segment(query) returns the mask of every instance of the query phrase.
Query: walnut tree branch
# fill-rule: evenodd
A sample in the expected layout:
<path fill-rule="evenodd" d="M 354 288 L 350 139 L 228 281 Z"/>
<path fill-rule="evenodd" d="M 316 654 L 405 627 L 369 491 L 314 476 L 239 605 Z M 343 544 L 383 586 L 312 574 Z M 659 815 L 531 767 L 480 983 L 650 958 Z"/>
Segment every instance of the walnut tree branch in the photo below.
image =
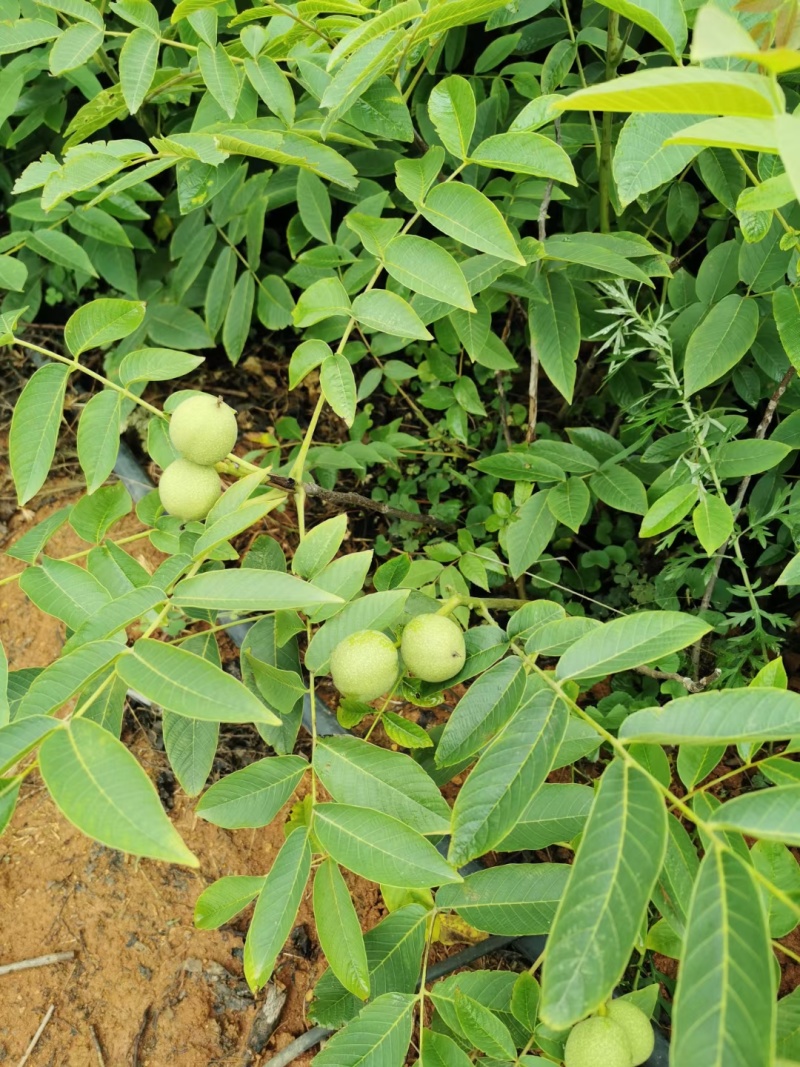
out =
<path fill-rule="evenodd" d="M 635 672 L 657 680 L 677 681 L 691 694 L 702 692 L 709 685 L 718 679 L 721 673 L 718 669 L 713 671 L 707 676 L 696 681 L 688 677 L 675 672 L 668 672 L 655 669 L 643 665 L 635 668 Z"/>
<path fill-rule="evenodd" d="M 385 503 L 376 501 L 357 493 L 328 490 L 313 483 L 303 483 L 302 489 L 306 497 L 320 499 L 332 505 L 343 509 L 354 508 L 376 512 L 385 516 L 445 531 L 454 531 L 455 525 L 425 514 L 416 514 L 393 507 Z M 268 484 L 293 493 L 298 487 L 294 479 L 270 474 L 265 479 Z"/>

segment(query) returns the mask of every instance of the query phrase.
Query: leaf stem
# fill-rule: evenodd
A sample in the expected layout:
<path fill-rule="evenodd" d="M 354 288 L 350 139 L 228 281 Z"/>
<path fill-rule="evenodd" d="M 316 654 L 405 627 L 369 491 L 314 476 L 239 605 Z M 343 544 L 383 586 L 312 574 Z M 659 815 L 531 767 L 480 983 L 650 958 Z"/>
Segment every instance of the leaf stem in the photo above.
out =
<path fill-rule="evenodd" d="M 408 103 L 407 102 L 425 71 L 429 60 L 435 49 L 439 45 L 435 45 L 428 50 L 420 63 L 412 79 L 407 88 L 403 93 L 402 98 L 404 103 Z"/>
<path fill-rule="evenodd" d="M 429 956 L 433 940 L 433 936 L 438 910 L 434 907 L 429 913 L 427 922 L 425 943 L 422 958 L 422 963 L 418 994 L 419 1008 L 419 1023 L 421 1050 L 421 1055 L 425 1054 L 422 1048 L 424 1022 L 425 1002 L 427 994 L 426 985 Z"/>
<path fill-rule="evenodd" d="M 105 377 L 80 363 L 77 359 L 64 356 L 13 335 L 11 343 L 36 352 L 48 358 L 69 366 L 75 371 L 79 371 L 100 382 L 104 385 L 114 390 L 161 419 L 168 419 L 165 413 L 142 399 L 123 386 L 117 384 Z"/>
<path fill-rule="evenodd" d="M 134 542 L 150 536 L 150 529 L 110 542 L 118 546 Z M 62 557 L 53 557 L 60 562 L 70 562 L 74 560 L 84 558 L 90 554 L 97 546 L 92 546 L 91 548 Z M 26 564 L 21 570 L 0 580 L 0 587 L 17 580 L 25 571 L 29 567 L 35 565 L 22 561 Z"/>
<path fill-rule="evenodd" d="M 247 259 L 230 239 L 222 227 L 214 223 L 215 228 L 221 238 L 230 248 L 243 265 L 245 269 L 251 276 L 258 287 L 267 296 L 269 295 L 263 283 L 258 277 L 257 273 L 251 266 Z"/>
<path fill-rule="evenodd" d="M 313 761 L 316 750 L 317 738 L 316 700 L 315 685 L 315 677 L 313 673 L 309 673 L 309 692 L 311 735 L 312 756 L 309 765 L 311 772 L 311 788 L 312 808 L 317 802 L 317 779 L 314 767 Z M 310 639 L 311 624 L 307 623 L 307 631 Z"/>
<path fill-rule="evenodd" d="M 613 112 L 605 111 L 602 117 L 602 127 L 599 166 L 599 227 L 604 234 L 610 232 L 610 208 L 612 175 L 611 170 L 612 162 Z M 605 75 L 606 81 L 610 81 L 614 78 L 619 60 L 618 47 L 619 15 L 616 11 L 608 9 L 608 20 Z"/>
<path fill-rule="evenodd" d="M 715 825 L 699 816 L 682 799 L 678 797 L 630 754 L 623 743 L 598 723 L 571 698 L 551 673 L 544 670 L 513 641 L 510 647 L 559 697 L 579 718 L 596 731 L 623 761 L 634 767 L 649 780 L 669 803 L 673 809 L 677 810 L 709 838 L 714 848 L 737 855 L 725 841 L 724 832 L 717 829 Z M 796 915 L 800 917 L 800 904 L 792 899 L 753 866 L 751 874 L 772 895 Z"/>
<path fill-rule="evenodd" d="M 332 46 L 334 43 L 330 37 L 312 23 L 308 21 L 289 8 L 283 6 L 273 0 L 264 0 L 264 6 L 269 7 L 281 14 L 288 17 Z"/>
<path fill-rule="evenodd" d="M 364 737 L 364 741 L 368 741 L 377 724 L 382 721 L 385 712 L 394 696 L 398 686 L 402 679 L 403 675 L 399 674 L 392 687 L 374 718 Z"/>
<path fill-rule="evenodd" d="M 776 939 L 772 939 L 771 943 L 774 950 L 781 951 L 787 958 L 791 959 L 795 962 L 800 964 L 800 955 L 799 955 Z"/>
<path fill-rule="evenodd" d="M 101 383 L 103 386 L 114 390 L 160 419 L 167 421 L 169 417 L 166 413 L 112 380 L 80 363 L 77 359 L 68 357 L 37 345 L 13 335 L 10 344 L 15 344 L 73 368 Z M 244 469 L 254 472 L 264 473 L 264 469 L 230 452 L 226 460 Z"/>
<path fill-rule="evenodd" d="M 575 33 L 568 5 L 568 0 L 561 0 L 561 8 L 567 27 L 568 34 L 571 42 L 576 46 L 576 64 L 582 88 L 587 88 L 587 83 L 583 66 L 580 56 Z M 597 124 L 594 112 L 590 111 L 588 113 L 590 123 L 592 130 L 595 150 L 599 159 L 601 149 L 600 140 L 597 127 Z"/>
<path fill-rule="evenodd" d="M 753 184 L 756 187 L 762 184 L 757 176 L 752 170 L 744 157 L 740 151 L 736 149 L 731 149 L 732 154 L 744 172 Z M 778 209 L 774 209 L 775 214 L 784 229 L 786 233 L 794 233 L 794 229 Z"/>
<path fill-rule="evenodd" d="M 65 721 L 70 721 L 81 717 L 89 708 L 110 684 L 114 681 L 117 676 L 114 669 L 108 676 L 95 690 L 89 698 L 69 715 Z"/>
<path fill-rule="evenodd" d="M 172 605 L 169 599 L 169 592 L 165 590 L 166 601 L 165 605 L 161 610 L 155 619 L 142 634 L 140 639 L 148 638 L 160 627 L 167 616 Z M 181 574 L 175 580 L 176 582 L 185 578 L 190 578 L 198 572 L 205 561 L 201 558 L 194 562 L 185 574 Z"/>
<path fill-rule="evenodd" d="M 188 632 L 172 640 L 171 644 L 177 645 L 191 638 L 211 634 L 227 630 L 234 626 L 243 625 L 256 622 L 264 618 L 266 613 L 261 613 L 241 618 L 235 618 L 225 623 L 212 626 L 200 631 L 194 631 Z"/>

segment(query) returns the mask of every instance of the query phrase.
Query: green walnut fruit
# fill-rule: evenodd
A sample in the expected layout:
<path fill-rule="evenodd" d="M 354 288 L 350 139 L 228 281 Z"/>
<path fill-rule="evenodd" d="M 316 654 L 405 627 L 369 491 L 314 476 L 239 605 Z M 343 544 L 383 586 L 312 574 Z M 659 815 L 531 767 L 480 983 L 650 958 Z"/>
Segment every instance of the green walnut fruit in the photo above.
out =
<path fill-rule="evenodd" d="M 565 1067 L 633 1067 L 631 1048 L 625 1030 L 616 1022 L 608 1016 L 596 1016 L 577 1024 L 570 1033 L 566 1043 L 564 1059 Z"/>
<path fill-rule="evenodd" d="M 403 632 L 401 644 L 401 654 L 406 668 L 419 679 L 429 682 L 443 682 L 457 674 L 464 665 L 466 657 L 465 640 L 460 626 L 449 617 L 436 614 L 425 614 L 414 617 L 406 626 Z"/>
<path fill-rule="evenodd" d="M 238 431 L 235 411 L 221 400 L 209 394 L 197 394 L 182 402 L 171 416 L 169 430 L 171 442 L 177 451 L 186 459 L 196 464 L 210 466 L 224 459 L 233 448 L 236 442 Z"/>
<path fill-rule="evenodd" d="M 342 640 L 333 650 L 330 661 L 330 669 L 334 685 L 343 696 L 366 702 L 371 701 L 384 694 L 392 688 L 400 672 L 399 658 L 396 646 L 391 639 L 379 631 L 363 630 L 350 635 Z"/>
<path fill-rule="evenodd" d="M 631 1049 L 633 1067 L 638 1067 L 650 1057 L 654 1049 L 655 1039 L 653 1028 L 649 1018 L 633 1003 L 623 1000 L 613 1000 L 608 1007 L 608 1016 L 624 1030 Z"/>
<path fill-rule="evenodd" d="M 179 458 L 169 465 L 162 474 L 159 485 L 159 495 L 166 512 L 186 522 L 204 519 L 213 505 L 221 494 L 221 483 L 219 477 L 213 467 L 199 465 L 184 458 Z"/>

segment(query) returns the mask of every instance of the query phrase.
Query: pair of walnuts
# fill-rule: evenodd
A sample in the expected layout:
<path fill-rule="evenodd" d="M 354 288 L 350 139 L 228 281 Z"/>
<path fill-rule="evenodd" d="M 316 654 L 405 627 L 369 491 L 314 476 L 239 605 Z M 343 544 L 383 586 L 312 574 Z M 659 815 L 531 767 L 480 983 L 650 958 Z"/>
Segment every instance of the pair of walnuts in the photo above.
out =
<path fill-rule="evenodd" d="M 392 690 L 403 668 L 423 681 L 438 683 L 450 679 L 460 671 L 466 660 L 465 640 L 460 626 L 449 617 L 437 614 L 423 614 L 413 617 L 404 628 L 399 652 L 391 638 L 378 630 L 361 630 L 346 637 L 333 649 L 330 662 L 333 683 L 343 696 L 368 702 Z"/>
<path fill-rule="evenodd" d="M 638 1007 L 629 1001 L 620 999 L 611 1001 L 605 1010 L 605 1014 L 593 1016 L 577 1024 L 570 1033 L 565 1046 L 565 1067 L 638 1067 L 647 1061 L 654 1049 L 654 1032 L 649 1019 Z"/>
<path fill-rule="evenodd" d="M 172 415 L 169 427 L 171 443 L 180 456 L 164 470 L 159 485 L 160 499 L 166 511 L 185 522 L 203 520 L 222 492 L 222 486 L 214 465 L 224 459 L 234 447 L 238 433 L 235 411 L 221 400 L 208 394 L 196 394 L 181 403 Z"/>

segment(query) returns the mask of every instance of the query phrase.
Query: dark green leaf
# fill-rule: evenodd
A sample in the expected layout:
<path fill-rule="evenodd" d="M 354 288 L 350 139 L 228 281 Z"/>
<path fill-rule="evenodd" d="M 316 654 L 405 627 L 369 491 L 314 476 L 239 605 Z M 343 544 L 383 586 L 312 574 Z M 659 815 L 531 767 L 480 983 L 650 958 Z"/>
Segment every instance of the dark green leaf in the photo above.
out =
<path fill-rule="evenodd" d="M 358 1017 L 332 1038 L 315 1058 L 316 1067 L 400 1067 L 404 1064 L 411 1037 L 412 1015 L 416 997 L 410 994 L 386 993 L 365 1007 Z"/>
<path fill-rule="evenodd" d="M 750 348 L 756 336 L 759 320 L 757 305 L 754 300 L 731 294 L 715 305 L 690 337 L 686 350 L 684 365 L 684 382 L 685 396 L 689 397 L 706 386 L 715 382 L 736 365 Z"/>
<path fill-rule="evenodd" d="M 363 936 L 367 955 L 370 990 L 373 998 L 388 992 L 412 993 L 419 977 L 429 912 L 418 903 L 401 907 L 388 915 Z M 323 974 L 315 988 L 315 998 L 310 1008 L 311 1018 L 326 1026 L 338 1027 L 356 1015 L 361 1007 L 359 998 L 347 991 L 329 968 Z"/>
<path fill-rule="evenodd" d="M 127 488 L 123 482 L 117 482 L 111 485 L 98 488 L 92 495 L 81 498 L 71 511 L 69 518 L 70 525 L 81 538 L 90 543 L 98 543 L 102 541 L 111 526 L 132 511 L 132 500 Z"/>
<path fill-rule="evenodd" d="M 118 456 L 121 414 L 120 394 L 110 390 L 103 390 L 91 398 L 84 409 L 79 422 L 77 444 L 79 461 L 86 476 L 87 491 L 90 495 L 101 486 L 112 472 Z"/>
<path fill-rule="evenodd" d="M 428 99 L 428 114 L 445 148 L 460 160 L 467 158 L 476 120 L 476 106 L 475 97 L 470 83 L 464 77 L 453 75 L 435 85 Z"/>
<path fill-rule="evenodd" d="M 514 827 L 529 800 L 543 783 L 552 766 L 566 728 L 568 709 L 552 690 L 544 690 L 520 708 L 482 754 L 457 796 L 452 816 L 452 835 L 448 855 L 450 862 L 458 866 L 495 848 Z"/>
<path fill-rule="evenodd" d="M 516 1051 L 515 1043 L 505 1024 L 489 1009 L 456 988 L 455 995 L 455 1008 L 459 1024 L 470 1044 L 491 1057 L 509 1059 L 515 1057 Z"/>
<path fill-rule="evenodd" d="M 475 311 L 466 279 L 460 266 L 450 253 L 433 241 L 415 235 L 399 235 L 390 240 L 385 250 L 384 261 L 387 272 L 394 278 L 414 291 L 470 312 Z"/>
<path fill-rule="evenodd" d="M 448 766 L 476 753 L 511 717 L 518 707 L 525 688 L 525 674 L 521 661 L 515 657 L 510 657 L 495 665 L 478 678 L 458 704 L 450 716 L 436 750 L 436 762 L 438 766 Z"/>
<path fill-rule="evenodd" d="M 581 339 L 581 327 L 576 297 L 569 279 L 563 272 L 547 272 L 540 273 L 534 284 L 534 292 L 529 305 L 529 324 L 542 367 L 550 380 L 567 401 L 571 403 L 576 375 L 576 365 Z"/>
<path fill-rule="evenodd" d="M 435 186 L 426 197 L 420 212 L 430 223 L 442 232 L 469 246 L 499 258 L 524 265 L 524 260 L 509 229 L 497 207 L 478 189 L 460 182 L 449 182 Z"/>
<path fill-rule="evenodd" d="M 240 276 L 233 289 L 223 325 L 222 342 L 231 364 L 236 365 L 244 350 L 249 332 L 255 296 L 255 285 L 252 274 L 245 270 Z"/>
<path fill-rule="evenodd" d="M 557 669 L 559 679 L 575 679 L 599 677 L 609 673 L 615 673 L 656 660 L 688 646 L 701 638 L 711 628 L 708 624 L 690 615 L 677 612 L 638 612 L 605 624 L 599 629 L 591 631 L 571 646 L 561 659 Z"/>
<path fill-rule="evenodd" d="M 133 114 L 139 110 L 152 83 L 156 73 L 158 62 L 159 38 L 147 28 L 139 27 L 132 31 L 120 50 L 119 67 L 120 82 L 124 98 L 129 111 Z"/>
<path fill-rule="evenodd" d="M 715 847 L 708 851 L 700 868 L 691 904 L 675 1000 L 671 1054 L 676 1063 L 690 1067 L 709 1067 L 712 1063 L 732 1067 L 767 1067 L 771 1064 L 775 1005 L 773 990 L 772 954 L 763 906 L 750 871 L 736 857 Z"/>
<path fill-rule="evenodd" d="M 314 915 L 320 945 L 332 971 L 345 988 L 359 998 L 364 999 L 370 995 L 370 989 L 367 957 L 359 921 L 346 884 L 336 863 L 330 858 L 324 861 L 317 870 L 314 880 Z"/>
<path fill-rule="evenodd" d="M 621 726 L 619 736 L 627 741 L 639 740 L 668 744 L 711 745 L 720 742 L 727 744 L 751 741 L 783 740 L 800 735 L 800 694 L 775 688 L 742 688 L 693 695 L 676 699 L 657 709 L 644 709 L 629 716 Z"/>
<path fill-rule="evenodd" d="M 98 347 L 128 336 L 135 331 L 144 319 L 145 306 L 142 302 L 105 298 L 92 301 L 82 306 L 70 317 L 65 326 L 64 337 L 70 351 L 75 357 L 90 349 Z"/>
<path fill-rule="evenodd" d="M 629 962 L 666 849 L 667 831 L 666 810 L 659 790 L 636 767 L 616 759 L 604 773 L 555 918 L 543 974 L 541 1017 L 551 1027 L 565 1029 L 595 1010 L 609 997 Z"/>
<path fill-rule="evenodd" d="M 429 777 L 410 756 L 375 746 L 358 738 L 345 736 L 319 739 L 314 754 L 314 768 L 325 788 L 337 802 L 370 808 L 390 815 L 423 834 L 447 833 L 450 823 L 450 809 Z"/>

